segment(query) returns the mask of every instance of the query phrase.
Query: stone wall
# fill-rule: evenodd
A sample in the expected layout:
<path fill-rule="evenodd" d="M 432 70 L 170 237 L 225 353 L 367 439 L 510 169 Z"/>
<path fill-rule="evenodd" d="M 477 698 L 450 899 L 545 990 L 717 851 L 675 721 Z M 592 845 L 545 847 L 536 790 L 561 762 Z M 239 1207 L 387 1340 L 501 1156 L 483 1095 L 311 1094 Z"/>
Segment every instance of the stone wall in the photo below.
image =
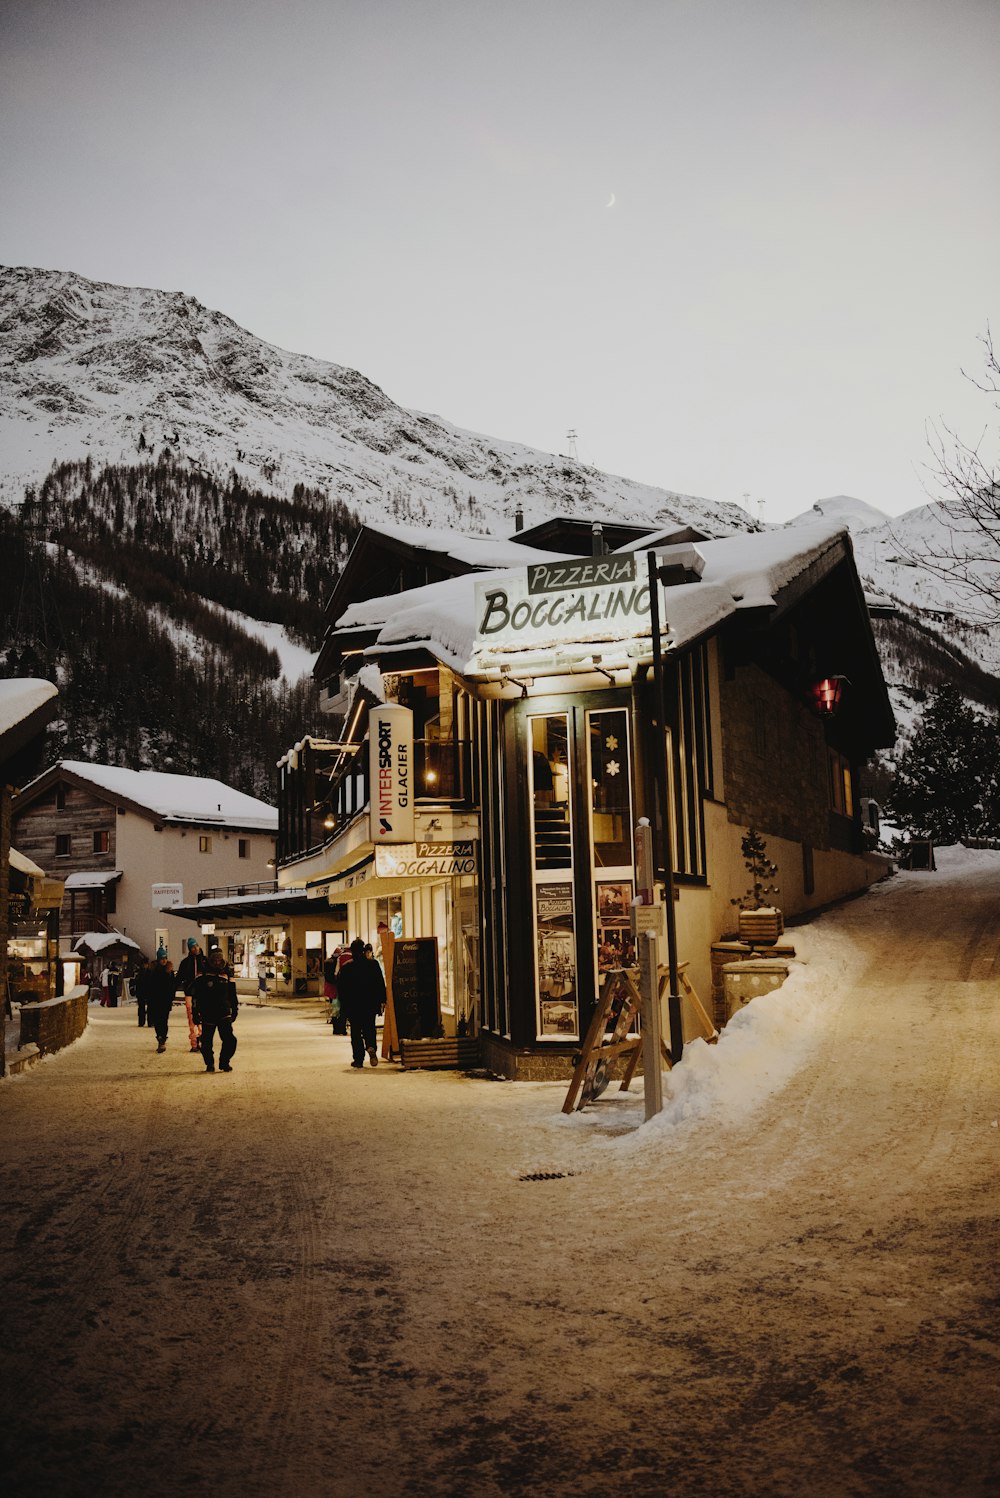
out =
<path fill-rule="evenodd" d="M 20 1047 L 35 1044 L 43 1055 L 52 1053 L 70 1044 L 82 1035 L 88 1022 L 88 987 L 79 985 L 67 995 L 37 1003 L 22 1005 L 20 1023 Z"/>
<path fill-rule="evenodd" d="M 829 846 L 829 796 L 825 739 L 820 722 L 761 669 L 753 666 L 738 669 L 731 679 L 722 681 L 720 689 L 724 722 L 723 750 L 726 799 L 730 821 L 761 828 L 768 834 L 823 849 Z"/>

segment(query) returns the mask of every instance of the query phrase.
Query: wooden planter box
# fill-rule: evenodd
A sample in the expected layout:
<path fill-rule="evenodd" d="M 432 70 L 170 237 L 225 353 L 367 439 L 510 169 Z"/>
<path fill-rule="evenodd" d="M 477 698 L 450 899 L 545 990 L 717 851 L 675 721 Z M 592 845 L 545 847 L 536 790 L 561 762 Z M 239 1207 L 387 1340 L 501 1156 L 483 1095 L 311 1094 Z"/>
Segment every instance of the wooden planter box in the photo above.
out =
<path fill-rule="evenodd" d="M 739 934 L 741 940 L 753 946 L 769 946 L 775 944 L 783 933 L 784 928 L 782 912 L 775 907 L 762 907 L 755 910 L 740 910 L 739 915 Z"/>
<path fill-rule="evenodd" d="M 402 1066 L 406 1069 L 447 1069 L 470 1070 L 481 1066 L 481 1051 L 478 1037 L 445 1037 L 419 1040 L 404 1039 L 400 1041 Z"/>

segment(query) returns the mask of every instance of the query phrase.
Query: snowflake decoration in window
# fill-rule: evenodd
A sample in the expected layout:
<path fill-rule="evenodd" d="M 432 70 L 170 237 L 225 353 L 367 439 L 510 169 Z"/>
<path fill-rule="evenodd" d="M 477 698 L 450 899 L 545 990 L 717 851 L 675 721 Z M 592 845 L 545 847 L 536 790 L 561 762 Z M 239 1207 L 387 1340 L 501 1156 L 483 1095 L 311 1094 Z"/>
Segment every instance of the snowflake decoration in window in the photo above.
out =
<path fill-rule="evenodd" d="M 620 771 L 620 764 L 615 760 L 609 760 L 606 766 L 606 771 L 607 775 L 612 777 L 618 775 Z"/>
<path fill-rule="evenodd" d="M 613 735 L 606 737 L 606 746 L 608 750 L 613 752 L 617 749 L 619 742 L 617 738 Z"/>

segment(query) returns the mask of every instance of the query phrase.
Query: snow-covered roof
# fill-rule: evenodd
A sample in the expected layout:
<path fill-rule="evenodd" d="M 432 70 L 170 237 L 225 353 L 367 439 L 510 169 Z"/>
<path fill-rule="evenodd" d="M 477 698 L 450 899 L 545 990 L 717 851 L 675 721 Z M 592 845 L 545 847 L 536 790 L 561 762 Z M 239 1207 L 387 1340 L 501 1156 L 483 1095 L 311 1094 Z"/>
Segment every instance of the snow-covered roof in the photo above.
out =
<path fill-rule="evenodd" d="M 73 943 L 73 950 L 78 951 L 85 947 L 92 952 L 97 953 L 113 946 L 123 946 L 130 947 L 140 950 L 139 944 L 132 939 L 116 931 L 108 932 L 86 932 Z"/>
<path fill-rule="evenodd" d="M 266 803 L 227 786 L 219 780 L 154 771 L 137 771 L 124 768 L 73 761 L 62 761 L 61 769 L 105 792 L 131 802 L 166 822 L 230 825 L 245 829 L 277 832 L 278 811 Z"/>
<path fill-rule="evenodd" d="M 10 866 L 26 876 L 45 878 L 45 871 L 30 859 L 11 846 L 8 853 Z"/>
<path fill-rule="evenodd" d="M 88 871 L 79 871 L 69 874 L 64 881 L 66 891 L 101 888 L 122 878 L 122 870 L 112 870 Z"/>
<path fill-rule="evenodd" d="M 0 681 L 0 734 L 4 734 L 15 728 L 58 694 L 58 688 L 50 681 L 34 678 L 8 678 Z"/>
<path fill-rule="evenodd" d="M 173 913 L 179 913 L 181 909 L 195 909 L 200 912 L 209 912 L 223 908 L 248 906 L 249 907 L 264 905 L 270 906 L 302 900 L 304 891 L 300 888 L 277 889 L 266 893 L 260 892 L 231 897 L 217 896 L 198 900 L 195 906 L 183 907 L 175 907 Z"/>
<path fill-rule="evenodd" d="M 546 561 L 553 553 L 501 537 L 471 536 L 450 529 L 392 524 L 380 521 L 377 526 L 370 528 L 373 534 L 397 540 L 416 550 L 430 551 L 449 556 L 473 568 L 489 568 L 522 566 L 535 561 Z"/>
<path fill-rule="evenodd" d="M 841 524 L 820 520 L 813 524 L 802 524 L 761 533 L 745 533 L 697 543 L 706 565 L 700 580 L 663 589 L 660 611 L 675 647 L 696 640 L 739 610 L 773 605 L 778 594 L 826 553 L 843 544 L 847 532 Z M 464 575 L 390 596 L 357 602 L 349 607 L 338 622 L 338 628 L 377 630 L 377 642 L 368 649 L 373 656 L 394 645 L 425 644 L 440 660 L 462 674 L 475 676 L 490 655 L 511 653 L 509 638 L 493 646 L 478 638 L 477 592 L 494 584 L 503 587 L 524 571 L 507 568 Z M 577 621 L 534 630 L 523 645 L 534 652 L 572 645 L 649 639 L 649 612 L 586 624 Z M 646 577 L 645 550 L 637 556 L 637 583 Z"/>

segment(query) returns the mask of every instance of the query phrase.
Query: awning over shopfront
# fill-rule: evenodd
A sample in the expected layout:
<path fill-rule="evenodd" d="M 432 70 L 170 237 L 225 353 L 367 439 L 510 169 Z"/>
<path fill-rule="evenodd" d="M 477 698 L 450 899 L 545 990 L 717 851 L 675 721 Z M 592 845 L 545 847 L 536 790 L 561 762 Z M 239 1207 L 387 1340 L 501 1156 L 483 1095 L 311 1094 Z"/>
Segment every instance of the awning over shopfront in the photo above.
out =
<path fill-rule="evenodd" d="M 201 922 L 230 918 L 244 918 L 248 921 L 258 921 L 266 919 L 284 920 L 291 916 L 316 913 L 318 906 L 318 892 L 308 893 L 301 889 L 289 889 L 263 893 L 255 893 L 239 896 L 221 896 L 200 901 L 193 905 L 179 905 L 171 907 L 170 915 Z"/>
<path fill-rule="evenodd" d="M 438 884 L 457 875 L 474 875 L 478 868 L 478 841 L 474 838 L 443 842 L 420 841 L 410 844 L 374 847 L 334 877 L 317 882 L 312 888 L 325 893 L 331 904 L 351 899 L 378 898 L 403 893 L 416 887 Z"/>
<path fill-rule="evenodd" d="M 11 919 L 24 919 L 31 910 L 36 913 L 59 909 L 63 901 L 64 887 L 62 880 L 48 878 L 43 869 L 27 856 L 11 846 L 8 857 L 10 874 L 9 897 Z"/>
<path fill-rule="evenodd" d="M 28 857 L 11 846 L 9 853 L 9 862 L 11 868 L 28 877 L 45 879 L 46 875 L 43 869 Z"/>
<path fill-rule="evenodd" d="M 111 884 L 121 880 L 124 871 L 116 870 L 81 871 L 68 874 L 65 880 L 65 888 L 68 893 L 106 888 Z"/>

